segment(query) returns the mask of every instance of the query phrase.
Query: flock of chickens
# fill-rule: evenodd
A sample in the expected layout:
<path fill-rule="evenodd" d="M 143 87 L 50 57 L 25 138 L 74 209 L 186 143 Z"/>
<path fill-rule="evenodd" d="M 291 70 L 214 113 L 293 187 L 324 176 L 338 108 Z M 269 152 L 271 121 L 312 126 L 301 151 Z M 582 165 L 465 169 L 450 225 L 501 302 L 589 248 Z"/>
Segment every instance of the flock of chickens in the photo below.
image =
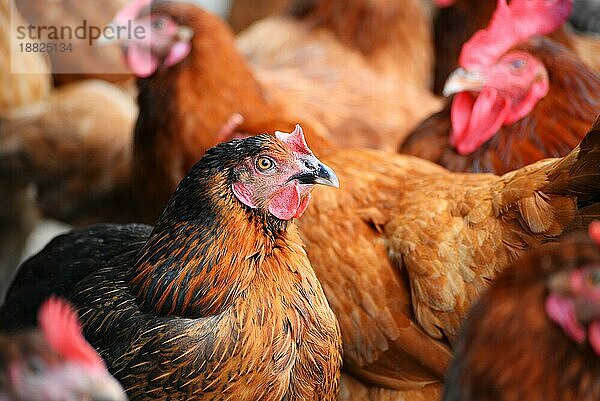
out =
<path fill-rule="evenodd" d="M 40 21 L 45 11 L 29 0 L 14 0 L 23 16 L 9 15 L 13 0 L 0 0 L 0 186 L 5 200 L 0 207 L 0 275 L 7 290 L 0 316 L 0 401 L 243 400 L 437 401 L 600 400 L 600 222 L 600 101 L 600 38 L 575 31 L 568 23 L 574 0 L 389 0 L 274 0 L 279 11 L 252 24 L 236 36 L 225 22 L 194 4 L 178 0 L 114 0 L 102 4 L 97 23 L 132 24 L 152 32 L 151 41 L 113 41 L 114 49 L 123 54 L 97 62 L 126 64 L 132 75 L 52 75 L 52 61 L 39 54 L 10 52 L 9 17 Z M 17 267 L 26 238 L 42 217 L 76 226 Z M 236 1 L 234 26 L 241 26 L 250 1 Z M 30 74 L 10 74 L 9 52 L 15 63 Z M 65 10 L 76 0 L 60 0 Z"/>

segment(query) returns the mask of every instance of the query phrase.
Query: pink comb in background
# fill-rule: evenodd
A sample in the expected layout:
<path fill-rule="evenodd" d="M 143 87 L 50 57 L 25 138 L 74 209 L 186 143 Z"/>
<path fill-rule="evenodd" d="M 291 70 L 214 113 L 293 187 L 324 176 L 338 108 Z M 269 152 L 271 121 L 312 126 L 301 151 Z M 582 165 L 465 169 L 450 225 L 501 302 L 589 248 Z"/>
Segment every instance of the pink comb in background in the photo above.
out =
<path fill-rule="evenodd" d="M 464 44 L 459 59 L 460 66 L 468 69 L 473 67 L 490 65 L 512 47 L 536 35 L 542 35 L 550 33 L 562 26 L 569 16 L 573 6 L 573 0 L 513 0 L 508 6 L 506 0 L 498 0 L 498 5 L 487 28 L 476 32 L 469 41 Z"/>
<path fill-rule="evenodd" d="M 38 320 L 39 326 L 48 344 L 60 355 L 65 359 L 74 361 L 102 369 L 106 368 L 104 361 L 91 345 L 84 338 L 79 320 L 75 311 L 69 303 L 62 299 L 52 296 L 43 303 L 38 313 Z"/>

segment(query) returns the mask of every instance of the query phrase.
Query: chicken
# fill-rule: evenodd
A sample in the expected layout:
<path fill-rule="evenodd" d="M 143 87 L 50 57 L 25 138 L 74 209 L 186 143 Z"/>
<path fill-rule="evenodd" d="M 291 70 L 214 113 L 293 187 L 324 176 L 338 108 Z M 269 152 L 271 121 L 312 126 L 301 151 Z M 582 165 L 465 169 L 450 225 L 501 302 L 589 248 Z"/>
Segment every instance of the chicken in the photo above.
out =
<path fill-rule="evenodd" d="M 33 27 L 56 27 L 59 31 L 59 39 L 53 36 L 53 31 L 48 29 L 27 31 L 43 43 L 69 44 L 68 51 L 48 51 L 52 66 L 52 70 L 55 84 L 60 85 L 84 79 L 101 79 L 125 85 L 133 77 L 128 72 L 126 66 L 118 49 L 96 46 L 97 42 L 89 43 L 91 36 L 88 30 L 83 38 L 81 32 L 69 36 L 67 27 L 74 32 L 80 27 L 84 26 L 89 30 L 102 28 L 108 23 L 115 12 L 126 4 L 129 0 L 110 0 L 101 2 L 74 0 L 14 0 L 19 10 Z"/>
<path fill-rule="evenodd" d="M 255 65 L 267 68 L 279 67 L 310 68 L 315 64 L 322 66 L 326 65 L 345 74 L 359 69 L 373 69 L 379 75 L 388 76 L 404 83 L 421 88 L 428 88 L 430 84 L 433 59 L 433 51 L 431 41 L 431 26 L 427 10 L 421 0 L 407 0 L 403 2 L 392 2 L 385 0 L 323 0 L 319 1 L 293 0 L 290 14 L 270 17 L 256 23 L 239 35 L 238 44 L 243 53 Z"/>
<path fill-rule="evenodd" d="M 440 9 L 436 14 L 434 22 L 435 42 L 435 58 L 434 93 L 441 94 L 446 80 L 454 69 L 458 67 L 458 59 L 461 47 L 476 31 L 485 27 L 488 23 L 497 4 L 497 0 L 438 0 L 437 4 Z M 594 55 L 600 50 L 600 40 L 591 35 L 576 34 L 566 23 L 559 29 L 548 35 L 554 40 L 559 42 L 568 48 L 575 51 L 584 63 L 596 72 L 600 72 L 600 59 Z M 581 6 L 580 1 L 574 0 L 574 15 Z"/>
<path fill-rule="evenodd" d="M 580 234 L 557 244 L 550 245 L 531 252 L 511 265 L 473 307 L 464 325 L 454 360 L 449 370 L 444 401 L 501 401 L 534 400 L 560 401 L 571 400 L 597 400 L 600 396 L 600 336 L 600 305 L 598 300 L 600 277 L 600 252 L 598 248 L 599 239 L 596 230 L 594 242 Z"/>
<path fill-rule="evenodd" d="M 400 148 L 401 152 L 432 160 L 454 171 L 492 172 L 501 174 L 547 157 L 563 156 L 576 145 L 589 125 L 593 122 L 600 103 L 600 77 L 585 67 L 573 53 L 558 43 L 548 38 L 536 38 L 523 42 L 532 35 L 546 32 L 561 25 L 567 16 L 570 5 L 568 1 L 551 2 L 542 0 L 531 2 L 513 1 L 509 7 L 501 2 L 494 21 L 487 29 L 476 34 L 463 48 L 460 67 L 448 81 L 445 89 L 448 94 L 457 93 L 445 109 L 427 119 L 411 134 Z M 507 27 L 519 24 L 528 30 L 527 35 L 505 34 Z M 529 12 L 539 6 L 536 13 Z"/>
<path fill-rule="evenodd" d="M 107 371 L 104 362 L 94 349 L 85 341 L 76 314 L 68 303 L 58 298 L 50 298 L 42 304 L 38 315 L 39 329 L 10 335 L 0 335 L 0 399 L 8 401 L 84 401 L 88 400 L 119 401 L 126 401 L 127 398 L 121 386 Z"/>
<path fill-rule="evenodd" d="M 137 112 L 134 100 L 127 92 L 107 82 L 98 80 L 86 80 L 61 87 L 54 91 L 48 100 L 13 111 L 9 117 L 0 122 L 0 181 L 24 186 L 33 183 L 36 190 L 35 202 L 44 216 L 77 225 L 105 220 L 126 222 L 136 216 L 131 191 L 131 161 L 132 133 Z"/>
<path fill-rule="evenodd" d="M 31 312 L 40 298 L 51 292 L 68 297 L 80 310 L 86 336 L 106 360 L 111 371 L 123 384 L 132 401 L 151 398 L 199 400 L 334 400 L 337 392 L 341 363 L 341 343 L 338 325 L 307 258 L 293 219 L 300 217 L 308 205 L 312 187 L 316 184 L 339 186 L 335 174 L 315 157 L 307 146 L 301 129 L 297 127 L 291 134 L 277 132 L 275 137 L 264 135 L 223 143 L 209 150 L 182 181 L 154 228 L 136 225 L 120 226 L 108 225 L 76 231 L 56 239 L 42 252 L 24 264 L 0 313 L 0 325 L 12 327 L 31 322 Z M 50 275 L 45 268 L 48 262 L 56 266 Z"/>
<path fill-rule="evenodd" d="M 340 191 L 334 194 L 315 191 L 312 204 L 298 225 L 310 259 L 340 324 L 344 346 L 344 369 L 367 385 L 400 390 L 395 399 L 422 399 L 423 395 L 414 390 L 433 391 L 426 386 L 441 382 L 460 325 L 470 305 L 502 269 L 526 250 L 558 237 L 564 232 L 579 227 L 598 215 L 600 187 L 600 130 L 597 124 L 577 149 L 562 159 L 548 159 L 499 177 L 488 174 L 455 174 L 422 160 L 402 155 L 392 156 L 369 150 L 341 150 L 323 158 L 337 173 L 342 184 Z M 415 392 L 414 396 L 405 394 L 406 389 Z"/>
<path fill-rule="evenodd" d="M 231 127 L 232 116 L 241 116 L 243 120 L 233 129 L 247 135 L 260 134 L 274 129 L 291 130 L 297 121 L 310 133 L 312 145 L 324 150 L 334 141 L 345 146 L 360 145 L 397 149 L 399 126 L 406 131 L 418 117 L 409 111 L 418 106 L 420 114 L 438 107 L 427 101 L 430 97 L 415 90 L 401 95 L 382 81 L 360 81 L 360 73 L 343 85 L 354 94 L 335 91 L 344 78 L 324 68 L 317 75 L 324 85 L 316 86 L 299 76 L 282 71 L 252 70 L 236 49 L 233 35 L 218 18 L 190 4 L 163 1 L 153 2 L 149 16 L 148 1 L 138 0 L 115 16 L 114 25 L 126 25 L 131 21 L 142 29 L 149 29 L 151 22 L 165 27 L 163 32 L 152 32 L 152 43 L 126 43 L 129 67 L 139 76 L 139 99 L 140 112 L 135 131 L 134 162 L 134 183 L 146 221 L 152 221 L 162 209 L 180 179 L 206 149 L 223 140 L 223 127 Z M 366 83 L 372 88 L 380 88 L 370 93 L 354 90 Z M 363 120 L 365 116 L 378 122 L 375 126 Z M 411 104 L 407 105 L 403 95 L 409 95 Z"/>

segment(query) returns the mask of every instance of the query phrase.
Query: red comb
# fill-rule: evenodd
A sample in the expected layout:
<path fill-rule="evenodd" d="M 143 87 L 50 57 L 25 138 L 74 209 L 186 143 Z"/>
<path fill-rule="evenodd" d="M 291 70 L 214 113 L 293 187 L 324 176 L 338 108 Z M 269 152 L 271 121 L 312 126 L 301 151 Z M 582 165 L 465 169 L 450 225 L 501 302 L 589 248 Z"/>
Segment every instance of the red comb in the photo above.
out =
<path fill-rule="evenodd" d="M 490 65 L 513 46 L 534 36 L 548 34 L 559 28 L 566 21 L 572 10 L 573 0 L 512 0 L 509 7 L 505 0 L 498 0 L 498 5 L 487 28 L 476 32 L 463 46 L 459 60 L 460 67 L 467 68 Z"/>
<path fill-rule="evenodd" d="M 275 136 L 280 140 L 288 145 L 291 149 L 293 151 L 297 153 L 308 154 L 312 155 L 311 151 L 308 147 L 304 137 L 303 131 L 300 125 L 298 123 L 292 133 L 286 133 L 278 131 L 275 132 Z"/>
<path fill-rule="evenodd" d="M 105 368 L 104 362 L 100 356 L 88 342 L 84 338 L 79 320 L 76 313 L 71 305 L 63 299 L 52 296 L 43 303 L 38 313 L 38 322 L 41 330 L 48 344 L 60 355 L 65 359 L 101 368 Z"/>
<path fill-rule="evenodd" d="M 595 221 L 590 224 L 589 229 L 589 234 L 592 239 L 599 245 L 600 245 L 600 221 Z"/>
<path fill-rule="evenodd" d="M 118 12 L 113 19 L 113 23 L 114 22 L 121 24 L 125 24 L 129 21 L 136 20 L 142 10 L 151 4 L 152 0 L 134 0 L 121 8 Z"/>

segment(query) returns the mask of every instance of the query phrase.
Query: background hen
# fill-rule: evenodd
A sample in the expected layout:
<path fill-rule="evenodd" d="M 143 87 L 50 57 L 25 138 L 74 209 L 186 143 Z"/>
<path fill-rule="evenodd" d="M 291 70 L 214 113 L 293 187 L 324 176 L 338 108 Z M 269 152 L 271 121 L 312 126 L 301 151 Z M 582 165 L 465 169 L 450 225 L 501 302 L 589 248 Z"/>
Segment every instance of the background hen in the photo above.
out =
<path fill-rule="evenodd" d="M 14 401 L 85 401 L 89 400 L 126 401 L 127 399 L 120 384 L 108 373 L 102 359 L 83 337 L 76 313 L 65 301 L 55 298 L 50 298 L 42 304 L 38 315 L 39 329 L 21 332 L 10 335 L 0 335 L 0 399 Z"/>
<path fill-rule="evenodd" d="M 442 94 L 443 86 L 450 73 L 458 67 L 458 58 L 462 45 L 478 30 L 486 27 L 497 5 L 497 0 L 450 0 L 444 2 L 435 14 L 434 21 L 434 27 L 435 43 L 434 47 L 435 57 L 434 90 L 435 94 Z M 595 54 L 600 46 L 600 40 L 594 36 L 575 34 L 568 25 L 565 25 L 549 36 L 554 40 L 577 52 L 578 56 L 590 67 L 596 71 L 600 71 L 598 67 L 598 58 Z M 574 10 L 571 20 L 577 14 L 581 14 L 581 9 L 587 7 L 583 4 L 588 0 L 574 0 Z"/>
<path fill-rule="evenodd" d="M 595 243 L 582 233 L 559 243 L 542 247 L 515 261 L 473 307 L 464 325 L 456 350 L 456 356 L 448 372 L 444 401 L 498 401 L 535 400 L 592 400 L 600 397 L 600 367 L 598 335 L 599 312 L 600 255 L 597 232 Z"/>
<path fill-rule="evenodd" d="M 534 38 L 525 42 L 515 36 L 508 46 L 505 40 L 512 35 L 506 33 L 512 22 L 531 27 L 529 37 L 540 32 L 537 27 L 543 27 L 545 22 L 553 21 L 552 26 L 559 27 L 569 13 L 557 11 L 569 6 L 568 1 L 558 2 L 537 1 L 526 5 L 512 1 L 509 11 L 515 14 L 506 21 L 500 18 L 486 29 L 485 43 L 480 40 L 482 33 L 475 35 L 463 48 L 461 55 L 463 68 L 457 70 L 448 81 L 446 88 L 448 94 L 457 93 L 449 105 L 423 122 L 407 139 L 399 150 L 434 161 L 454 171 L 466 171 L 503 173 L 546 157 L 564 156 L 580 139 L 587 128 L 594 120 L 600 103 L 600 78 L 580 61 L 575 54 L 557 42 L 547 38 Z M 521 6 L 525 9 L 535 2 L 540 11 L 519 16 Z M 505 4 L 497 15 L 504 16 Z"/>

